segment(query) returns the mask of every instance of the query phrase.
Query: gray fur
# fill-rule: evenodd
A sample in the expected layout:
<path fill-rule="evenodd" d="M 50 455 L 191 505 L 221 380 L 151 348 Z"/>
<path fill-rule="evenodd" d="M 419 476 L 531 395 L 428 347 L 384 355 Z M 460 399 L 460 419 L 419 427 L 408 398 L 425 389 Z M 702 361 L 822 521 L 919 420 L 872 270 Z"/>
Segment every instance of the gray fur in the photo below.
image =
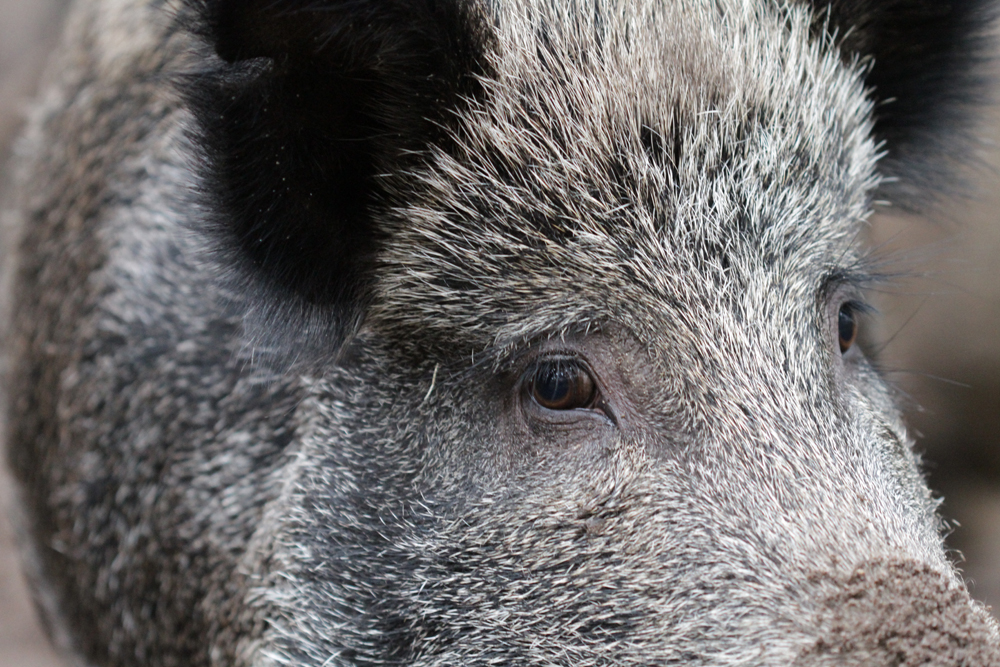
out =
<path fill-rule="evenodd" d="M 247 283 L 207 228 L 214 214 L 199 120 L 183 90 L 217 56 L 189 27 L 199 14 L 157 1 L 101 0 L 75 3 L 62 46 L 20 148 L 19 213 L 24 234 L 14 290 L 9 457 L 21 484 L 29 566 L 53 637 L 83 666 L 333 665 L 970 665 L 1000 664 L 997 624 L 971 599 L 943 549 L 936 511 L 889 390 L 863 354 L 837 350 L 837 308 L 868 280 L 858 239 L 881 182 L 864 62 L 843 56 L 808 6 L 767 1 L 557 2 L 526 0 L 473 8 L 489 28 L 481 86 L 447 122 L 447 146 L 430 142 L 406 167 L 377 174 L 382 197 L 371 215 L 381 238 L 363 297 L 330 334 L 317 309 L 282 310 L 275 293 Z M 598 379 L 609 413 L 541 414 L 523 398 L 522 381 L 540 354 L 581 357 Z"/>

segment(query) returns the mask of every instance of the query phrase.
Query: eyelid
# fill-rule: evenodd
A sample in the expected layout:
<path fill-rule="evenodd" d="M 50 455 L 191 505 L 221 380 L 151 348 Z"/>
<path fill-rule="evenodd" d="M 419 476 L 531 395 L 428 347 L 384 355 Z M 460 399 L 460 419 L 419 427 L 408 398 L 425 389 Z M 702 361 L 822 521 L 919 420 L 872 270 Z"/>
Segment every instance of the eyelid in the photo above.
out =
<path fill-rule="evenodd" d="M 578 364 L 596 379 L 596 377 L 589 365 L 581 356 L 571 351 L 561 350 L 550 350 L 531 357 L 526 361 L 523 370 L 521 374 L 522 382 L 530 380 L 537 368 L 544 363 L 571 363 Z"/>
<path fill-rule="evenodd" d="M 830 272 L 824 279 L 818 293 L 820 303 L 826 306 L 835 317 L 843 305 L 848 304 L 860 315 L 867 316 L 879 312 L 866 300 L 864 286 L 876 280 L 874 276 L 843 270 L 836 270 Z"/>
<path fill-rule="evenodd" d="M 820 295 L 828 299 L 832 298 L 839 293 L 846 293 L 859 296 L 866 288 L 884 281 L 885 277 L 855 269 L 839 268 L 830 271 L 822 280 L 819 291 Z"/>
<path fill-rule="evenodd" d="M 837 307 L 838 312 L 845 305 L 850 307 L 856 315 L 866 316 L 877 315 L 879 312 L 877 308 L 860 297 L 854 298 L 846 298 L 838 302 Z"/>
<path fill-rule="evenodd" d="M 535 375 L 542 364 L 555 363 L 564 363 L 578 366 L 592 378 L 599 393 L 600 391 L 600 385 L 595 374 L 589 365 L 578 355 L 571 353 L 556 351 L 540 354 L 527 363 L 521 375 L 521 380 L 520 385 L 524 388 L 529 388 Z"/>

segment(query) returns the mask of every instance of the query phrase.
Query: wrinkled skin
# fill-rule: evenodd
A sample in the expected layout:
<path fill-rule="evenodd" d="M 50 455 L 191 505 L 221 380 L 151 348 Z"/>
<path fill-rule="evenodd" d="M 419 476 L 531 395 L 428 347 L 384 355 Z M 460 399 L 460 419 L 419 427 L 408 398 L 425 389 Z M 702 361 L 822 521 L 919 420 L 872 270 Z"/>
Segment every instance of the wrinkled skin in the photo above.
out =
<path fill-rule="evenodd" d="M 969 596 L 943 549 L 938 518 L 891 393 L 854 337 L 872 270 L 856 240 L 875 200 L 921 185 L 946 129 L 920 123 L 963 119 L 950 105 L 962 91 L 891 87 L 911 68 L 966 65 L 959 19 L 947 58 L 907 49 L 898 73 L 879 33 L 882 6 L 837 5 L 830 23 L 809 3 L 741 2 L 455 4 L 299 2 L 103 2 L 79 2 L 23 144 L 19 196 L 23 243 L 14 286 L 10 459 L 21 484 L 27 561 L 54 639 L 85 665 L 233 665 L 980 665 L 1000 664 L 996 623 Z M 874 117 L 871 84 L 882 81 L 908 115 Z M 861 26 L 840 42 L 829 36 L 844 25 Z M 879 53 L 872 70 L 851 54 Z"/>

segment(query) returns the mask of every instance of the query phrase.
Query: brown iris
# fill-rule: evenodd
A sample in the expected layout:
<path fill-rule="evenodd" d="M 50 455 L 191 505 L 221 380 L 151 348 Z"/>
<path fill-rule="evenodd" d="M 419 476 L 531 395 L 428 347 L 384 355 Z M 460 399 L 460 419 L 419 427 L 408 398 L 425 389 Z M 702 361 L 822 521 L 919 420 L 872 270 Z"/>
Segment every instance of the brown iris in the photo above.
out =
<path fill-rule="evenodd" d="M 587 370 L 577 361 L 570 359 L 555 359 L 539 362 L 531 378 L 529 390 L 534 401 L 543 408 L 561 411 L 592 407 L 595 402 L 597 391 L 595 382 Z"/>
<path fill-rule="evenodd" d="M 854 346 L 858 333 L 858 323 L 855 309 L 850 303 L 846 303 L 841 306 L 838 316 L 838 324 L 839 344 L 842 355 L 846 353 Z"/>

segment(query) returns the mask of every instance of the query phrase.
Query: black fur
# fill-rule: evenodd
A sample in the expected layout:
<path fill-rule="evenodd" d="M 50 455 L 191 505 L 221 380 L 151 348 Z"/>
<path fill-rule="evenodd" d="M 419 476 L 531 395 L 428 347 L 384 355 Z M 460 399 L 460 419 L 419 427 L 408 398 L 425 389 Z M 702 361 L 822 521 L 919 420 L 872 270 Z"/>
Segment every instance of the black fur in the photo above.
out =
<path fill-rule="evenodd" d="M 392 199 L 380 176 L 407 168 L 429 143 L 442 144 L 446 136 L 444 130 L 464 99 L 475 95 L 476 75 L 483 73 L 480 56 L 484 27 L 458 3 L 429 0 L 382 2 L 363 0 L 324 1 L 224 0 L 192 2 L 193 22 L 220 57 L 214 70 L 200 74 L 188 93 L 200 127 L 199 143 L 207 159 L 204 179 L 205 197 L 231 263 L 240 268 L 237 278 L 276 293 L 264 301 L 285 312 L 264 317 L 269 326 L 288 319 L 289 309 L 319 318 L 320 338 L 327 351 L 337 347 L 359 320 L 367 292 L 369 268 L 380 241 L 371 221 L 372 210 Z"/>
<path fill-rule="evenodd" d="M 973 109 L 987 103 L 987 64 L 991 43 L 990 31 L 996 12 L 994 4 L 981 0 L 887 0 L 875 3 L 859 0 L 814 0 L 818 23 L 836 34 L 847 59 L 857 58 L 870 65 L 866 79 L 877 102 L 875 136 L 884 143 L 885 156 L 880 167 L 887 179 L 881 190 L 895 205 L 911 210 L 929 203 L 935 193 L 949 186 L 954 176 L 954 161 L 968 154 Z"/>

